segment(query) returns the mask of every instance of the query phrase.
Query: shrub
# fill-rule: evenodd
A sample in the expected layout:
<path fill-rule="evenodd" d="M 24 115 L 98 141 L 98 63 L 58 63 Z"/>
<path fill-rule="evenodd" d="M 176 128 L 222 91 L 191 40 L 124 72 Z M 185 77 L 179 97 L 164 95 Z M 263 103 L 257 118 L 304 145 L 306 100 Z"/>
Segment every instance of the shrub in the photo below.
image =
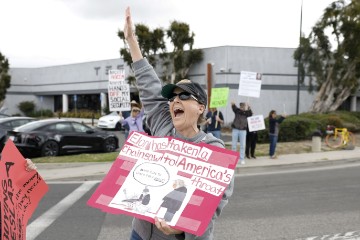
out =
<path fill-rule="evenodd" d="M 332 125 L 338 127 L 344 127 L 348 128 L 352 132 L 360 132 L 360 114 L 357 112 L 352 112 L 338 111 L 336 112 L 327 113 L 323 114 L 304 113 L 297 115 L 292 115 L 287 117 L 280 125 L 279 142 L 296 141 L 310 139 L 314 133 L 320 131 L 323 137 L 325 136 L 326 125 Z M 266 129 L 258 132 L 258 143 L 269 143 L 268 128 L 269 130 L 268 122 L 268 118 L 264 119 L 265 123 Z"/>
<path fill-rule="evenodd" d="M 48 109 L 41 109 L 43 110 L 38 110 L 33 112 L 33 113 L 28 116 L 33 117 L 42 117 L 44 118 L 49 117 L 53 117 L 54 115 L 53 111 L 52 111 Z"/>
<path fill-rule="evenodd" d="M 26 116 L 29 116 L 34 113 L 35 107 L 35 103 L 32 101 L 22 101 L 24 102 L 20 102 L 18 105 L 19 110 L 23 112 Z"/>
<path fill-rule="evenodd" d="M 58 117 L 73 118 L 92 118 L 97 119 L 101 117 L 101 114 L 98 112 L 86 110 L 76 110 L 78 111 L 73 111 L 64 113 L 60 113 L 59 111 L 58 115 L 57 113 Z"/>

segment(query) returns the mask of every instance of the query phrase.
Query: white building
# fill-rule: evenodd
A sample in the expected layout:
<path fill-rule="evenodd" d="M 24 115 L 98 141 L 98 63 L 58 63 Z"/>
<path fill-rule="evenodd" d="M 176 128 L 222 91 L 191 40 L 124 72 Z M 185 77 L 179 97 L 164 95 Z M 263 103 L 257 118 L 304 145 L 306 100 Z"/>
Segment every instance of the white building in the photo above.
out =
<path fill-rule="evenodd" d="M 297 101 L 297 69 L 293 58 L 294 48 L 247 47 L 235 46 L 223 46 L 203 49 L 204 57 L 201 62 L 193 66 L 189 72 L 189 79 L 198 82 L 206 89 L 208 79 L 207 72 L 208 64 L 212 65 L 212 87 L 230 87 L 228 107 L 218 109 L 224 113 L 225 125 L 229 125 L 233 120 L 234 116 L 229 102 L 234 101 L 238 103 L 248 101 L 255 115 L 262 114 L 266 118 L 270 110 L 274 109 L 280 114 L 284 112 L 289 115 L 296 113 Z M 66 112 L 75 109 L 85 109 L 98 111 L 107 106 L 107 87 L 108 79 L 107 70 L 112 69 L 125 69 L 127 75 L 130 69 L 121 58 L 115 59 L 39 68 L 10 68 L 11 80 L 11 86 L 7 92 L 5 104 L 10 114 L 20 113 L 17 105 L 23 101 L 33 101 L 39 109 L 49 109 L 55 112 L 59 111 Z M 249 98 L 238 95 L 240 71 L 246 71 L 262 73 L 262 81 L 260 98 Z M 315 95 L 308 92 L 308 82 L 300 86 L 299 97 L 299 112 L 307 112 Z M 351 97 L 342 105 L 345 110 L 360 111 L 360 91 Z M 133 86 L 132 91 L 135 97 L 137 91 Z"/>

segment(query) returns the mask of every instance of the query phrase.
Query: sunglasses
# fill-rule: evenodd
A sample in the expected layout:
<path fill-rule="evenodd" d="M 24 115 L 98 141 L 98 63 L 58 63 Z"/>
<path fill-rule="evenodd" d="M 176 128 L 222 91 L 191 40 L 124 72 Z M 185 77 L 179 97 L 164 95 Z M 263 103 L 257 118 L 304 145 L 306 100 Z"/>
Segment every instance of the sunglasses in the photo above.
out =
<path fill-rule="evenodd" d="M 140 110 L 134 109 L 133 108 L 132 112 L 140 112 Z"/>
<path fill-rule="evenodd" d="M 170 102 L 174 101 L 177 96 L 178 96 L 180 100 L 184 101 L 185 100 L 189 100 L 191 98 L 197 101 L 199 100 L 194 96 L 191 94 L 187 92 L 182 92 L 178 94 L 173 93 L 172 97 L 168 99 Z"/>

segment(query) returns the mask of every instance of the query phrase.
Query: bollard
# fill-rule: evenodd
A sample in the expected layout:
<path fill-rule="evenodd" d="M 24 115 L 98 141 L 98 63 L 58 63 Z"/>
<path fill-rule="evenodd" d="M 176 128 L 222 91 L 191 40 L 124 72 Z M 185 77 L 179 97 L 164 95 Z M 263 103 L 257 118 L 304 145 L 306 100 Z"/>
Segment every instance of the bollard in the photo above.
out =
<path fill-rule="evenodd" d="M 319 136 L 312 136 L 312 152 L 321 152 L 321 137 Z"/>

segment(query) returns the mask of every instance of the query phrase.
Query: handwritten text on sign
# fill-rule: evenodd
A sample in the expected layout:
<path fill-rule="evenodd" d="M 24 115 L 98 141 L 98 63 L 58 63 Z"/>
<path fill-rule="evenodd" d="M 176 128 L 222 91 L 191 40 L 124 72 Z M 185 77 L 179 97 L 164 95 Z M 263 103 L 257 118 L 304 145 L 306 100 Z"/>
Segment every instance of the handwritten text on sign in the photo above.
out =
<path fill-rule="evenodd" d="M 241 71 L 240 76 L 238 95 L 243 96 L 260 98 L 261 84 L 261 76 L 263 76 L 259 73 L 253 72 Z"/>
<path fill-rule="evenodd" d="M 125 82 L 125 71 L 123 70 L 109 70 L 108 97 L 109 95 L 109 105 L 110 111 L 123 111 L 130 110 L 131 107 L 130 102 L 130 85 Z"/>
<path fill-rule="evenodd" d="M 257 116 L 252 116 L 247 118 L 248 122 L 249 130 L 250 132 L 257 131 L 265 129 L 265 125 L 263 115 L 255 115 Z"/>
<path fill-rule="evenodd" d="M 210 108 L 212 108 L 223 107 L 227 105 L 229 93 L 229 87 L 225 87 L 223 88 L 212 88 L 211 91 Z"/>
<path fill-rule="evenodd" d="M 48 190 L 48 187 L 37 171 L 34 170 L 29 172 L 25 171 L 25 160 L 21 155 L 12 141 L 8 140 L 2 152 L 2 155 L 0 163 L 0 179 L 1 183 L 0 187 L 1 205 L 1 216 L 0 216 L 2 231 L 2 239 L 7 239 L 26 240 L 26 226 L 38 203 Z"/>

